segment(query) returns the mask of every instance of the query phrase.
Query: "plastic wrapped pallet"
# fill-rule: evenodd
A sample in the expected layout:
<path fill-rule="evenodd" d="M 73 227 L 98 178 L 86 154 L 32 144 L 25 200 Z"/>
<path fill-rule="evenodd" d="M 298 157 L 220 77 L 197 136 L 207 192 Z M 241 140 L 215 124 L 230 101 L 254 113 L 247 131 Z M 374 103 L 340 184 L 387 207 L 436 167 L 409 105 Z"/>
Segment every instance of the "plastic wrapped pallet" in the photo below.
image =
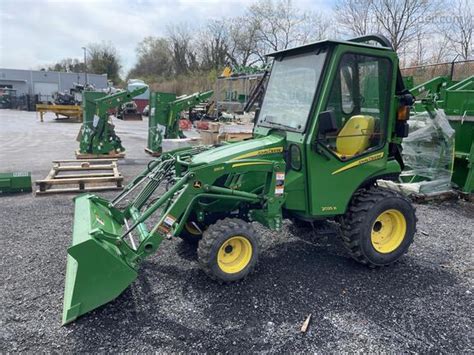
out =
<path fill-rule="evenodd" d="M 427 112 L 418 114 L 410 118 L 410 132 L 407 138 L 403 139 L 403 159 L 406 166 L 400 177 L 401 182 L 396 188 L 408 195 L 415 194 L 431 195 L 451 190 L 451 182 L 452 166 L 454 150 L 454 131 L 451 127 L 443 111 L 437 110 L 433 119 Z M 391 184 L 386 187 L 395 188 Z"/>

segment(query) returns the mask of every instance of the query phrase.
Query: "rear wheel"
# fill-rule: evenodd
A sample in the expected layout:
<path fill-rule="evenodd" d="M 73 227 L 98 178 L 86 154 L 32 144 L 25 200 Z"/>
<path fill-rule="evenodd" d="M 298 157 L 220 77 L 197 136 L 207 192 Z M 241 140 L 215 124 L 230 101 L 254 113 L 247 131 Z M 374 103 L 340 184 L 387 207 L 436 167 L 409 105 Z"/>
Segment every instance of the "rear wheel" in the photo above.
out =
<path fill-rule="evenodd" d="M 225 218 L 227 219 L 219 220 L 205 231 L 198 247 L 198 261 L 204 272 L 213 279 L 222 282 L 231 282 L 240 280 L 246 277 L 254 268 L 257 262 L 259 250 L 256 234 L 251 224 L 239 219 Z"/>
<path fill-rule="evenodd" d="M 416 220 L 415 211 L 410 201 L 404 196 L 393 191 L 374 187 L 366 190 L 361 190 L 356 193 L 343 220 L 342 227 L 344 243 L 352 257 L 360 263 L 373 267 L 387 265 L 396 261 L 407 251 L 413 240 L 416 229 Z"/>

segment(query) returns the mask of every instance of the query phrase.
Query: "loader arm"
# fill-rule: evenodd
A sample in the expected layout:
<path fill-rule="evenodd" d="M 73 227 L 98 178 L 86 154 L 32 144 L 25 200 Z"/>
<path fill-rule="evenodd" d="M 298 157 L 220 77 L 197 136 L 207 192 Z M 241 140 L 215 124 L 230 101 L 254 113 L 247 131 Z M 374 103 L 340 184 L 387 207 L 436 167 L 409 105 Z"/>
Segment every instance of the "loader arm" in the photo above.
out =
<path fill-rule="evenodd" d="M 110 301 L 116 297 L 135 280 L 139 264 L 147 257 L 155 253 L 164 238 L 179 235 L 187 219 L 195 206 L 202 201 L 231 201 L 236 207 L 243 203 L 249 207 L 247 213 L 250 219 L 256 220 L 273 229 L 280 229 L 282 224 L 281 209 L 285 196 L 277 187 L 279 183 L 278 174 L 284 174 L 285 164 L 283 160 L 243 159 L 191 167 L 185 158 L 206 148 L 198 147 L 165 154 L 152 163 L 137 178 L 133 180 L 117 198 L 110 202 L 94 195 L 86 194 L 76 198 L 76 211 L 72 246 L 68 250 L 68 256 L 63 317 L 63 324 L 69 323 L 81 315 Z M 223 176 L 230 174 L 246 174 L 255 172 L 264 173 L 266 177 L 262 182 L 261 188 L 254 192 L 241 191 L 237 189 L 216 186 L 216 181 Z M 121 201 L 139 187 L 142 188 L 133 200 L 124 207 L 118 207 Z M 157 221 L 149 231 L 146 223 L 151 218 Z M 177 177 L 176 165 L 182 165 L 183 174 Z M 94 255 L 92 259 L 87 255 Z"/>
<path fill-rule="evenodd" d="M 78 153 L 83 154 L 87 154 L 102 155 L 126 151 L 122 145 L 120 138 L 115 134 L 114 127 L 109 121 L 108 110 L 119 106 L 125 102 L 129 102 L 134 97 L 146 91 L 147 87 L 142 87 L 131 91 L 122 91 L 112 94 L 107 95 L 102 92 L 83 91 L 83 122 L 80 133 L 80 144 Z"/>
<path fill-rule="evenodd" d="M 179 126 L 177 125 L 178 117 L 179 113 L 183 111 L 191 108 L 208 99 L 213 95 L 213 91 L 209 91 L 201 93 L 199 92 L 194 94 L 179 98 L 176 100 L 169 103 L 169 112 L 168 116 L 167 129 L 164 138 L 177 138 L 180 136 L 179 131 Z"/>
<path fill-rule="evenodd" d="M 180 131 L 178 121 L 180 112 L 184 110 L 189 109 L 206 100 L 213 95 L 213 90 L 201 93 L 200 92 L 177 98 L 175 94 L 158 92 L 151 93 L 150 98 L 149 130 L 148 135 L 146 152 L 154 156 L 160 156 L 162 152 L 162 143 L 164 139 L 184 138 L 184 134 Z"/>
<path fill-rule="evenodd" d="M 94 100 L 97 106 L 96 114 L 101 117 L 107 117 L 107 111 L 112 108 L 118 107 L 127 102 L 129 102 L 135 97 L 145 92 L 148 88 L 148 86 L 144 86 L 136 89 L 132 91 L 122 91 Z"/>

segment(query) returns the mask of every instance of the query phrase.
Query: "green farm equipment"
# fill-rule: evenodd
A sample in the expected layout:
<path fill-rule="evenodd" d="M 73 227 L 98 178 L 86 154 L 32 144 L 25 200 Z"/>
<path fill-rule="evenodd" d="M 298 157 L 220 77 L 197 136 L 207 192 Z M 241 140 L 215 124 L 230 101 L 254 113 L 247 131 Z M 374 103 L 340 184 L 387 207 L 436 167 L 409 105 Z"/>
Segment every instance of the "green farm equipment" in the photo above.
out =
<path fill-rule="evenodd" d="M 474 193 L 474 76 L 471 76 L 453 85 L 446 89 L 444 98 L 443 107 L 446 114 L 451 125 L 455 131 L 455 149 L 452 182 L 461 189 L 464 193 Z"/>
<path fill-rule="evenodd" d="M 259 252 L 259 238 L 251 222 L 257 222 L 272 230 L 281 230 L 283 218 L 289 218 L 297 225 L 317 225 L 330 218 L 341 224 L 343 241 L 350 255 L 360 263 L 373 267 L 391 264 L 405 254 L 413 240 L 416 226 L 415 212 L 409 200 L 398 193 L 378 187 L 376 181 L 380 179 L 396 179 L 403 167 L 400 151 L 401 142 L 408 132 L 409 109 L 414 97 L 405 89 L 398 66 L 398 59 L 389 42 L 381 36 L 366 36 L 347 41 L 323 41 L 270 54 L 275 59 L 252 139 L 216 146 L 189 147 L 163 153 L 159 158 L 153 161 L 112 201 L 90 194 L 75 197 L 75 214 L 72 244 L 68 251 L 64 301 L 63 323 L 69 323 L 81 315 L 116 298 L 136 279 L 142 261 L 156 252 L 164 238 L 178 237 L 197 245 L 198 262 L 207 275 L 221 283 L 241 280 L 255 268 Z M 369 41 L 378 41 L 379 46 L 369 45 Z M 373 97 L 363 97 L 362 93 L 367 93 Z"/>
<path fill-rule="evenodd" d="M 31 174 L 28 172 L 15 172 L 11 173 L 0 173 L 0 194 L 5 193 L 30 192 L 32 191 Z"/>
<path fill-rule="evenodd" d="M 461 81 L 457 82 L 452 81 L 450 77 L 440 76 L 416 86 L 409 91 L 418 98 L 414 105 L 415 112 L 419 113 L 427 110 L 431 113 L 436 109 L 442 109 L 444 112 L 451 126 L 455 131 L 454 140 L 454 155 L 452 167 L 452 183 L 465 193 L 474 193 L 474 76 L 471 76 Z"/>
<path fill-rule="evenodd" d="M 162 143 L 164 139 L 184 138 L 185 136 L 179 128 L 179 115 L 183 110 L 187 110 L 195 106 L 208 99 L 213 95 L 213 90 L 201 93 L 195 93 L 191 95 L 186 95 L 179 97 L 172 93 L 154 92 L 150 93 L 150 102 L 149 123 L 148 140 L 146 152 L 156 157 L 162 155 Z"/>
<path fill-rule="evenodd" d="M 99 91 L 84 91 L 82 104 L 83 112 L 83 122 L 79 137 L 80 146 L 78 151 L 76 151 L 76 157 L 81 158 L 116 157 L 123 157 L 125 149 L 122 145 L 120 139 L 116 134 L 113 125 L 109 116 L 109 110 L 120 107 L 124 103 L 130 102 L 132 98 L 145 92 L 148 87 L 140 87 L 130 92 L 125 90 L 110 94 Z"/>

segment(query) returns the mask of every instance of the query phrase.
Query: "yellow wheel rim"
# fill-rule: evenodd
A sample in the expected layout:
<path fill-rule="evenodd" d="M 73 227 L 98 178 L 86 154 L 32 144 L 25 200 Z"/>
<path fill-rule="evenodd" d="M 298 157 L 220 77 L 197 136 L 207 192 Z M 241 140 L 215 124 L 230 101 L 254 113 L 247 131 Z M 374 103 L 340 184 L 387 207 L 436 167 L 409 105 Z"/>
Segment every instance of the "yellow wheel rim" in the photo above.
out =
<path fill-rule="evenodd" d="M 186 230 L 188 232 L 193 235 L 198 236 L 200 236 L 202 233 L 190 222 L 186 222 L 188 223 L 185 223 L 184 227 Z"/>
<path fill-rule="evenodd" d="M 250 242 L 246 237 L 240 236 L 234 236 L 225 241 L 221 246 L 218 252 L 217 259 L 219 268 L 224 272 L 229 274 L 233 273 L 237 273 L 243 270 L 247 266 L 251 259 L 253 251 L 252 246 Z"/>
<path fill-rule="evenodd" d="M 385 211 L 378 216 L 372 226 L 371 239 L 372 244 L 376 251 L 384 254 L 393 252 L 400 246 L 405 236 L 407 227 L 406 226 L 406 220 L 403 214 L 399 210 L 391 209 Z"/>

